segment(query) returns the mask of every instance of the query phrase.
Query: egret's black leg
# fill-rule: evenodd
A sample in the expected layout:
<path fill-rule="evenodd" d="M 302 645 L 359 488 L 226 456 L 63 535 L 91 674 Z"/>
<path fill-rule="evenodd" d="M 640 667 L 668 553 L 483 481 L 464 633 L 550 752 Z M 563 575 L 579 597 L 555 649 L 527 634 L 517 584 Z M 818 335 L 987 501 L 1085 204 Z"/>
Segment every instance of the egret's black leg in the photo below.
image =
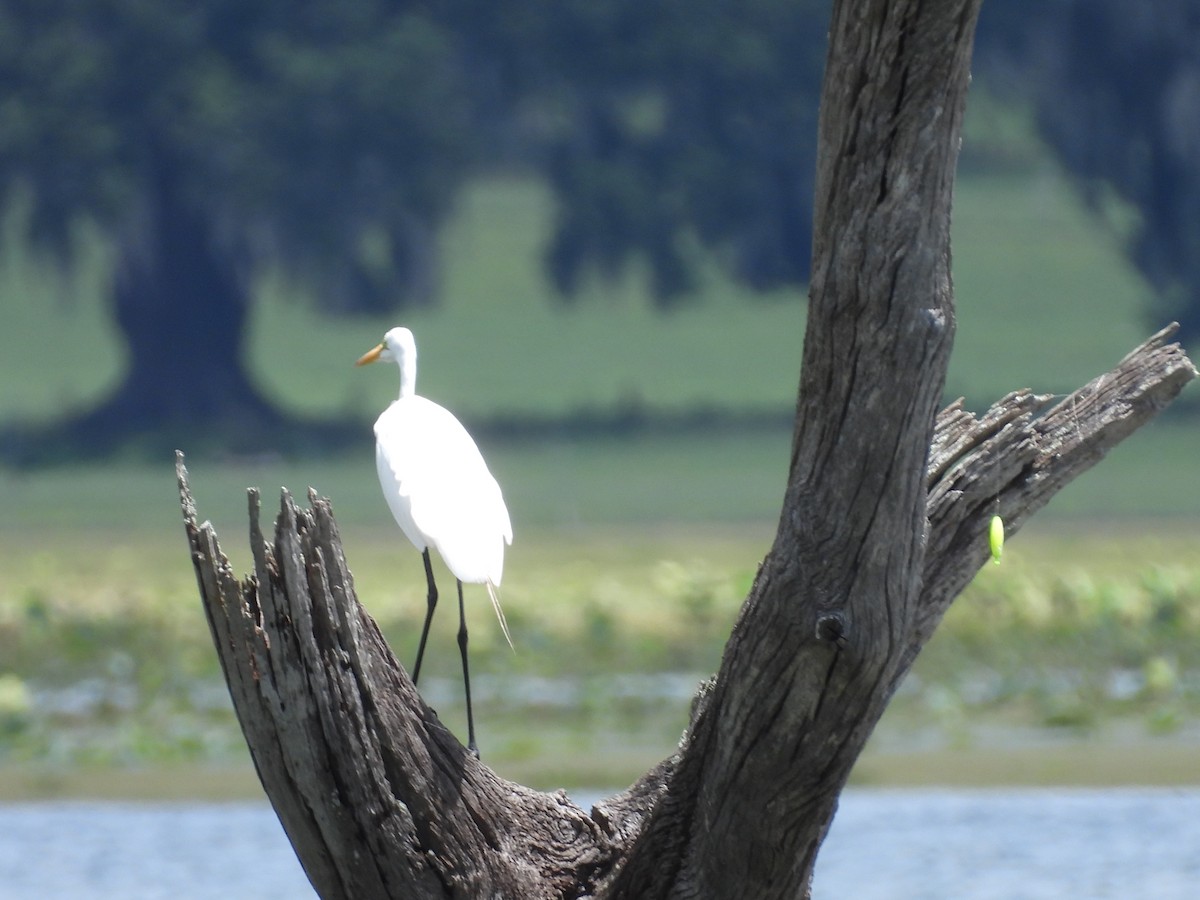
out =
<path fill-rule="evenodd" d="M 460 620 L 460 626 L 457 637 L 461 655 L 465 689 L 468 730 L 468 749 L 475 757 L 480 758 L 475 736 L 471 696 L 467 647 L 468 647 L 468 636 L 463 599 L 462 582 L 458 580 L 457 585 Z"/>
<path fill-rule="evenodd" d="M 413 671 L 413 682 L 415 686 L 418 681 L 430 627 L 438 599 L 438 594 L 432 570 L 428 547 L 422 553 L 427 582 L 428 591 L 427 596 L 427 610 L 421 635 L 415 665 Z"/>

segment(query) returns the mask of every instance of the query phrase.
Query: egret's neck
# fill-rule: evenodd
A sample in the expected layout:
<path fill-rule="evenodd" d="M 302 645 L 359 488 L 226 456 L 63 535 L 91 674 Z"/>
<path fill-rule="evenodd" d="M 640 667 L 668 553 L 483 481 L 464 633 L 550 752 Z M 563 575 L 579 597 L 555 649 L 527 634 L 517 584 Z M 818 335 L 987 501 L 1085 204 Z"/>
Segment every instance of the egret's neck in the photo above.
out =
<path fill-rule="evenodd" d="M 404 356 L 398 363 L 400 372 L 399 398 L 403 399 L 415 395 L 416 367 L 415 354 L 411 353 Z"/>

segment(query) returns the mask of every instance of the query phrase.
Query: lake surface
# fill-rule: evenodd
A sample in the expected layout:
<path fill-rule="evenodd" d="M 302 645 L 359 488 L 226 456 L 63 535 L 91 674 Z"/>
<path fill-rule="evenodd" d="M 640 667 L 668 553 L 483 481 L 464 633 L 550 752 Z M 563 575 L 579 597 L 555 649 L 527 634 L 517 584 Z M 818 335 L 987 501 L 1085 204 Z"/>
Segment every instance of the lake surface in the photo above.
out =
<path fill-rule="evenodd" d="M 1160 900 L 1190 900 L 1200 896 L 1200 788 L 1180 789 L 1028 790 L 848 790 L 820 857 L 814 887 L 815 898 L 914 898 L 991 898 L 1013 900 L 1110 898 Z M 54 802 L 0 806 L 0 899 L 15 900 L 62 898 L 203 900 L 207 898 L 304 898 L 315 897 L 271 809 L 264 803 L 222 804 L 131 804 Z M 579 795 L 579 802 L 592 803 L 597 795 Z"/>

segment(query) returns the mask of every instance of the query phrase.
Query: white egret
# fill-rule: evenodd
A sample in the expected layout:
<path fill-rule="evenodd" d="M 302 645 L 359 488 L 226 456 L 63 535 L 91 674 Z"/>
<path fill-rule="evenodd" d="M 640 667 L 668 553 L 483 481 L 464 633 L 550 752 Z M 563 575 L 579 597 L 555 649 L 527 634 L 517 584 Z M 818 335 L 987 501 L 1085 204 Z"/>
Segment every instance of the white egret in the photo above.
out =
<path fill-rule="evenodd" d="M 512 542 L 511 521 L 498 484 L 490 472 L 474 440 L 456 417 L 445 408 L 415 393 L 416 348 L 411 330 L 399 326 L 386 332 L 384 340 L 357 360 L 358 367 L 380 360 L 397 363 L 400 371 L 399 396 L 375 422 L 377 470 L 383 493 L 393 515 L 406 537 L 422 554 L 427 582 L 427 609 L 412 677 L 416 685 L 438 596 L 428 548 L 435 547 L 457 582 L 460 625 L 457 637 L 461 655 L 467 707 L 469 750 L 478 757 L 471 705 L 463 583 L 485 583 L 506 640 L 513 646 L 497 593 L 501 580 L 505 545 Z"/>

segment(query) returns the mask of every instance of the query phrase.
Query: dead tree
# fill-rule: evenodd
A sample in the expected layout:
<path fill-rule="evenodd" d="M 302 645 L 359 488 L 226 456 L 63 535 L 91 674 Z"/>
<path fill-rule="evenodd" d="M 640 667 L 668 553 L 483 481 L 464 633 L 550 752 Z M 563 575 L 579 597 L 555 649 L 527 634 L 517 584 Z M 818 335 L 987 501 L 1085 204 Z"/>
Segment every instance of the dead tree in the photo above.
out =
<path fill-rule="evenodd" d="M 544 794 L 503 780 L 464 750 L 423 702 L 357 598 L 328 502 L 310 494 L 311 510 L 298 509 L 285 491 L 271 540 L 260 531 L 258 493 L 249 494 L 254 573 L 236 579 L 209 524 L 198 524 L 181 457 L 178 466 L 181 500 L 202 599 L 239 718 L 261 779 L 313 885 L 323 898 L 446 897 L 575 898 L 793 898 L 807 895 L 814 863 L 849 772 L 893 693 L 952 601 L 986 560 L 989 517 L 1000 513 L 1012 533 L 1064 486 L 1167 404 L 1197 372 L 1166 329 L 1103 375 L 1056 404 L 1029 391 L 1016 391 L 979 418 L 956 404 L 937 414 L 954 329 L 949 240 L 950 204 L 978 0 L 858 0 L 834 3 L 821 121 L 811 293 L 790 469 L 776 538 L 741 610 L 718 671 L 694 701 L 692 719 L 676 751 L 627 790 L 585 812 L 561 794 Z"/>

